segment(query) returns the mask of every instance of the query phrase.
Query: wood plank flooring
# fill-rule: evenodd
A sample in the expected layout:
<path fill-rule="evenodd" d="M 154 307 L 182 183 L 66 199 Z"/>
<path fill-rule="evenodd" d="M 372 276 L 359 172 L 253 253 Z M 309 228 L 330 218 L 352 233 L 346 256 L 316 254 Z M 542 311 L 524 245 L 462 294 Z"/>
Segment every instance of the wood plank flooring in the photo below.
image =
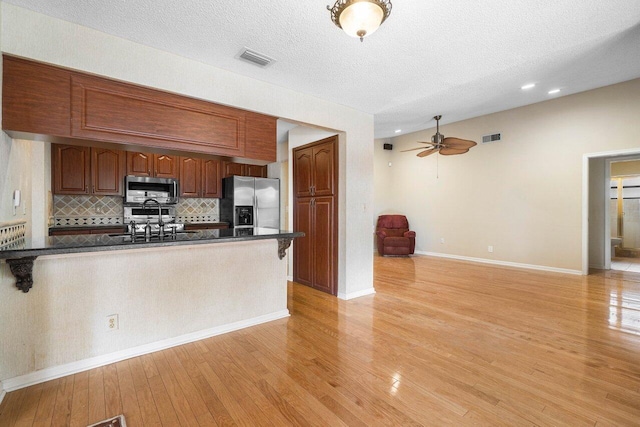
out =
<path fill-rule="evenodd" d="M 289 307 L 292 317 L 110 365 L 9 393 L 0 407 L 0 426 L 83 426 L 124 412 L 129 426 L 342 426 L 413 425 L 640 426 L 640 273 L 620 272 L 596 272 L 586 277 L 514 269 L 419 256 L 408 258 L 375 258 L 375 294 L 346 302 L 295 283 L 289 283 Z"/>

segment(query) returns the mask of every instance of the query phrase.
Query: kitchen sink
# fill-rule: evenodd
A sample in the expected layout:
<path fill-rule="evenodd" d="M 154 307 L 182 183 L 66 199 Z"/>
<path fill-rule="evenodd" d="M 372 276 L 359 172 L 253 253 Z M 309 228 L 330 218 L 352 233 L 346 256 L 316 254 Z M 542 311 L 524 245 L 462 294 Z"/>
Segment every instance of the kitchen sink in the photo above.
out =
<path fill-rule="evenodd" d="M 196 230 L 191 231 L 187 231 L 183 230 L 184 231 L 176 231 L 175 233 L 167 232 L 164 235 L 164 239 L 168 239 L 175 235 L 192 234 L 196 234 L 200 232 Z M 117 233 L 115 234 L 109 234 L 108 237 L 131 237 L 131 233 Z M 145 239 L 145 235 L 142 233 L 136 233 L 136 239 Z M 159 238 L 158 234 L 152 234 L 150 238 L 155 239 Z"/>

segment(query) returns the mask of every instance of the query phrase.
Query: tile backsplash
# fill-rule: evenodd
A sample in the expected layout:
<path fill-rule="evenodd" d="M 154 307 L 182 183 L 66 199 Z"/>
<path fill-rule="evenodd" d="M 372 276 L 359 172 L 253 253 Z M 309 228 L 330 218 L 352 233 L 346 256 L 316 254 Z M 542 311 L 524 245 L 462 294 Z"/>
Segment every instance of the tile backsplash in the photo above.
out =
<path fill-rule="evenodd" d="M 176 207 L 176 217 L 177 222 L 191 223 L 198 222 L 219 222 L 219 199 L 207 198 L 181 198 Z"/>
<path fill-rule="evenodd" d="M 114 196 L 53 195 L 53 226 L 63 226 L 121 225 L 123 221 L 123 198 Z M 219 199 L 189 198 L 182 198 L 176 206 L 176 218 L 178 222 L 219 222 Z"/>

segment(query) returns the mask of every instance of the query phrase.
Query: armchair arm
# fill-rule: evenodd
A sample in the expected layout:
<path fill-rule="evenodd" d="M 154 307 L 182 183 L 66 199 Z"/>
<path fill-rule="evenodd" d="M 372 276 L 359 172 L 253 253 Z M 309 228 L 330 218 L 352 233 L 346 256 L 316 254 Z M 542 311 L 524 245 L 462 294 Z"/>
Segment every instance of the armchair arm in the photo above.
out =
<path fill-rule="evenodd" d="M 385 231 L 381 230 L 377 230 L 376 233 L 376 234 L 378 237 L 383 239 L 387 237 L 387 235 Z"/>
<path fill-rule="evenodd" d="M 404 233 L 404 237 L 411 238 L 415 238 L 416 234 L 415 231 L 408 231 Z"/>

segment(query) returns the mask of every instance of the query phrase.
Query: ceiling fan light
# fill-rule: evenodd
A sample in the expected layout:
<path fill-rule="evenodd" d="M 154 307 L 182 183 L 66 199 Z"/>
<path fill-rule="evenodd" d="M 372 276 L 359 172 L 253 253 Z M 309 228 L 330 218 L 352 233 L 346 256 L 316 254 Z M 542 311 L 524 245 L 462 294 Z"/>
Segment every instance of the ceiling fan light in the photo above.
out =
<path fill-rule="evenodd" d="M 334 23 L 345 31 L 348 35 L 361 39 L 375 32 L 390 14 L 392 5 L 390 0 L 337 0 L 333 7 L 326 6 L 331 12 L 331 17 Z"/>

